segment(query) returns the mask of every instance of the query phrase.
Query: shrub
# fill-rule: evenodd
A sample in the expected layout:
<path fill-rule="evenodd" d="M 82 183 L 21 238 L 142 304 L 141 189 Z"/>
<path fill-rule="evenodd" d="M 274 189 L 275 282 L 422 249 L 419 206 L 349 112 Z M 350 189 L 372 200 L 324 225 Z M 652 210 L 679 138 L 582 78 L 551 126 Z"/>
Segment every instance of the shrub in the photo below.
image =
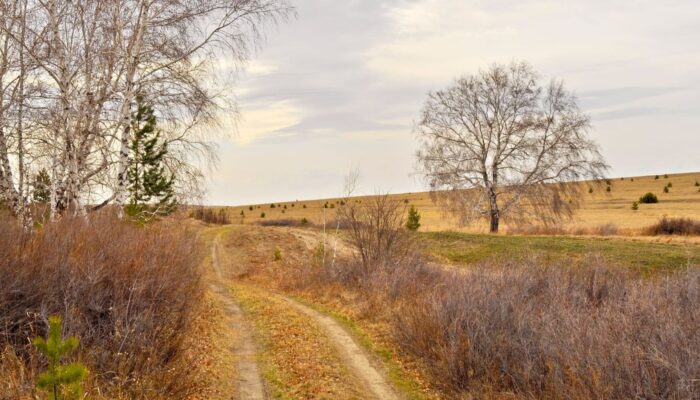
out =
<path fill-rule="evenodd" d="M 666 174 L 664 176 L 665 179 L 668 179 L 669 176 Z"/>
<path fill-rule="evenodd" d="M 649 204 L 658 203 L 658 197 L 654 194 L 650 192 L 649 192 L 639 198 L 639 203 L 644 204 Z"/>
<path fill-rule="evenodd" d="M 632 203 L 632 205 L 631 209 L 635 211 L 639 209 L 638 201 L 637 203 L 636 201 Z"/>
<path fill-rule="evenodd" d="M 595 191 L 594 190 L 591 186 L 588 191 L 589 194 L 591 194 Z"/>
<path fill-rule="evenodd" d="M 263 212 L 260 214 L 260 218 L 265 218 L 266 215 L 265 212 Z"/>
<path fill-rule="evenodd" d="M 301 225 L 308 225 L 309 223 L 308 219 L 305 217 L 301 219 Z"/>
<path fill-rule="evenodd" d="M 666 186 L 669 188 L 672 188 L 673 184 L 672 186 L 672 182 L 668 182 Z"/>
<path fill-rule="evenodd" d="M 611 187 L 609 186 L 606 187 L 606 192 L 611 192 Z"/>
<path fill-rule="evenodd" d="M 276 205 L 274 204 L 270 204 L 270 208 L 272 209 L 276 208 Z"/>
<path fill-rule="evenodd" d="M 406 252 L 406 248 L 411 246 L 405 230 L 405 206 L 398 201 L 391 198 L 387 195 L 378 195 L 370 198 L 362 204 L 354 203 L 340 209 L 338 216 L 342 224 L 348 227 L 350 241 L 355 248 L 361 260 L 359 274 L 366 274 L 371 270 L 385 266 L 391 263 L 402 254 Z"/>
<path fill-rule="evenodd" d="M 189 352 L 195 320 L 201 312 L 205 288 L 200 267 L 201 255 L 196 235 L 182 228 L 185 224 L 166 220 L 140 227 L 104 214 L 92 214 L 85 218 L 64 218 L 31 234 L 5 223 L 0 229 L 0 355 L 0 398 L 30 398 L 31 382 L 38 376 L 41 363 L 38 353 L 27 339 L 47 335 L 45 320 L 47 315 L 62 315 L 64 334 L 79 337 L 81 342 L 75 356 L 92 371 L 85 387 L 87 397 L 145 399 L 189 398 L 197 394 L 202 384 L 200 375 L 191 368 L 199 359 Z M 12 376 L 17 377 L 16 385 L 5 385 Z"/>
<path fill-rule="evenodd" d="M 644 230 L 645 233 L 651 235 L 700 235 L 700 222 L 687 218 L 668 218 L 664 217 L 656 224 L 649 227 Z"/>
<path fill-rule="evenodd" d="M 244 212 L 242 209 L 240 212 L 240 216 L 245 216 Z"/>
<path fill-rule="evenodd" d="M 630 178 L 630 179 L 633 183 L 634 179 L 634 178 Z"/>
<path fill-rule="evenodd" d="M 669 193 L 669 189 L 667 186 L 663 188 L 663 192 L 665 193 Z"/>
<path fill-rule="evenodd" d="M 306 204 L 304 204 L 302 205 L 305 210 L 307 208 Z"/>
<path fill-rule="evenodd" d="M 655 176 L 655 180 L 657 180 L 661 177 L 658 175 L 657 175 Z"/>
<path fill-rule="evenodd" d="M 280 248 L 278 247 L 276 247 L 274 251 L 274 259 L 275 261 L 279 261 L 282 260 L 282 252 Z"/>
<path fill-rule="evenodd" d="M 253 209 L 253 206 L 249 206 L 249 211 L 253 211 L 254 207 Z"/>
<path fill-rule="evenodd" d="M 406 223 L 406 228 L 410 231 L 417 231 L 420 227 L 421 226 L 420 221 L 421 217 L 419 213 L 414 206 L 411 206 L 408 212 L 408 215 Z"/>
<path fill-rule="evenodd" d="M 700 187 L 700 182 L 696 181 L 695 183 L 695 187 Z"/>
<path fill-rule="evenodd" d="M 191 217 L 202 221 L 206 223 L 215 224 L 225 225 L 230 223 L 230 219 L 226 209 L 222 208 L 217 211 L 212 208 L 199 207 L 193 211 L 190 215 Z"/>
<path fill-rule="evenodd" d="M 382 282 L 403 282 L 395 291 L 401 294 L 401 307 L 392 313 L 395 339 L 409 352 L 423 361 L 438 385 L 455 394 L 449 398 L 471 398 L 458 393 L 504 393 L 513 398 L 696 398 L 700 395 L 699 386 L 686 384 L 688 377 L 700 376 L 700 359 L 687 355 L 687 349 L 700 347 L 700 336 L 696 334 L 696 322 L 700 315 L 700 298 L 695 285 L 700 284 L 700 273 L 696 270 L 657 280 L 645 280 L 633 277 L 611 267 L 572 268 L 504 264 L 474 268 L 468 275 L 442 271 L 414 276 L 416 267 L 395 269 Z M 646 379 L 649 375 L 664 379 Z"/>

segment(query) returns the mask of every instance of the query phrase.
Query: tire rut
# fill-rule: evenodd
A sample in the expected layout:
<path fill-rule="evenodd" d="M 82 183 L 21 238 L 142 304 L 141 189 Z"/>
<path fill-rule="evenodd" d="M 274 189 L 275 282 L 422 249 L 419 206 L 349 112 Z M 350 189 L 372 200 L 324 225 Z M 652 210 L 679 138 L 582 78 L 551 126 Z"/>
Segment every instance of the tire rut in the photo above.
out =
<path fill-rule="evenodd" d="M 257 355 L 257 348 L 240 306 L 233 300 L 225 284 L 219 261 L 218 252 L 221 234 L 214 238 L 211 250 L 212 265 L 217 277 L 217 281 L 213 287 L 220 296 L 224 305 L 225 310 L 229 316 L 231 328 L 238 333 L 238 339 L 232 349 L 237 361 L 238 378 L 238 398 L 242 400 L 265 400 L 269 398 L 262 380 L 256 359 Z"/>
<path fill-rule="evenodd" d="M 366 353 L 356 342 L 350 333 L 331 317 L 315 310 L 286 296 L 276 294 L 277 297 L 283 300 L 296 309 L 314 320 L 320 326 L 324 329 L 328 337 L 342 356 L 342 359 L 353 373 L 367 385 L 368 390 L 378 399 L 387 400 L 400 399 L 385 378 L 375 367 Z"/>

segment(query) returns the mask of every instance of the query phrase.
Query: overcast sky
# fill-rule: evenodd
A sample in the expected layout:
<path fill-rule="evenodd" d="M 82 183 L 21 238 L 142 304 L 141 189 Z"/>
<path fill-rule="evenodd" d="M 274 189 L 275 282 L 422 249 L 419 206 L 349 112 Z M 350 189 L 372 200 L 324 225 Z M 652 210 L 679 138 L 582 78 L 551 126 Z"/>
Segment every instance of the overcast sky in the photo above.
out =
<path fill-rule="evenodd" d="M 228 140 L 219 140 L 220 161 L 209 182 L 208 204 L 229 205 L 339 196 L 342 192 L 343 176 L 354 167 L 361 172 L 360 192 L 372 194 L 375 190 L 405 192 L 424 190 L 421 180 L 413 176 L 416 141 L 411 129 L 429 90 L 443 89 L 460 75 L 469 75 L 496 62 L 527 60 L 546 78 L 561 78 L 579 98 L 581 107 L 592 117 L 592 134 L 612 168 L 611 177 L 700 170 L 700 0 L 585 0 L 511 0 L 292 0 L 299 17 L 269 32 L 267 40 L 238 81 L 237 95 L 242 121 Z"/>

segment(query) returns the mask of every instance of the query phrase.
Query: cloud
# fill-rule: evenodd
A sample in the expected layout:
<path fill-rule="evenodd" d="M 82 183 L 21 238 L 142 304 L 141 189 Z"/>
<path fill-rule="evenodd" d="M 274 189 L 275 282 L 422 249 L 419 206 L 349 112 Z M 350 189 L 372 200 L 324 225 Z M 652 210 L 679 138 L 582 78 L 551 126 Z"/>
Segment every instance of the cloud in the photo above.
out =
<path fill-rule="evenodd" d="M 239 77 L 236 92 L 242 119 L 238 124 L 238 135 L 222 145 L 221 164 L 212 182 L 212 203 L 225 204 L 338 195 L 344 174 L 351 168 L 361 167 L 366 190 L 381 187 L 398 191 L 417 191 L 423 188 L 410 176 L 416 143 L 410 131 L 428 91 L 448 86 L 457 75 L 471 74 L 494 63 L 521 59 L 529 61 L 545 78 L 554 77 L 564 79 L 568 88 L 578 94 L 582 109 L 593 116 L 592 138 L 600 142 L 609 161 L 620 174 L 651 173 L 649 169 L 661 165 L 667 170 L 700 169 L 694 149 L 700 144 L 700 50 L 700 2 L 693 0 L 565 0 L 295 0 L 299 18 L 269 32 L 267 43 Z M 659 152 L 658 136 L 662 131 L 666 146 Z M 226 131 L 234 132 L 234 121 L 226 122 Z M 656 164 L 642 165 L 652 154 Z M 220 67 L 225 70 L 228 65 L 224 59 Z"/>
<path fill-rule="evenodd" d="M 284 101 L 270 104 L 263 108 L 246 109 L 244 104 L 241 109 L 242 118 L 238 121 L 229 120 L 228 123 L 229 130 L 235 130 L 236 134 L 233 136 L 233 140 L 240 145 L 247 145 L 261 139 L 277 133 L 298 123 L 303 120 L 303 111 L 292 103 Z"/>

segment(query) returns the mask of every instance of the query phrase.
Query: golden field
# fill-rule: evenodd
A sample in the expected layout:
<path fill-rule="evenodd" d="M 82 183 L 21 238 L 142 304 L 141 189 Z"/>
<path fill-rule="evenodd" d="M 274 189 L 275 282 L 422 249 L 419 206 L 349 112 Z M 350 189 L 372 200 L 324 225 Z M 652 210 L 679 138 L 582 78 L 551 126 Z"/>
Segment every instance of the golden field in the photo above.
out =
<path fill-rule="evenodd" d="M 620 229 L 620 233 L 633 234 L 654 223 L 664 216 L 700 219 L 700 187 L 694 185 L 700 181 L 700 172 L 693 173 L 669 174 L 667 179 L 664 174 L 647 176 L 610 178 L 611 192 L 606 192 L 606 184 L 593 184 L 583 181 L 582 204 L 572 220 L 563 222 L 561 228 L 566 231 L 585 230 L 593 230 L 604 225 L 611 224 Z M 341 198 L 325 199 L 275 202 L 273 209 L 270 203 L 227 207 L 233 222 L 256 223 L 265 220 L 294 219 L 299 220 L 306 218 L 309 222 L 319 224 L 323 222 L 324 214 L 327 221 L 334 220 Z M 487 224 L 483 222 L 469 226 L 461 226 L 454 216 L 445 214 L 440 206 L 432 201 L 429 192 L 392 194 L 398 200 L 408 200 L 408 205 L 414 205 L 421 214 L 421 231 L 438 231 L 453 230 L 475 232 L 487 232 Z M 658 195 L 659 204 L 640 204 L 638 211 L 631 210 L 632 203 L 648 191 Z M 663 189 L 669 183 L 673 184 L 668 193 L 664 193 Z M 503 232 L 514 229 L 505 222 Z M 364 196 L 352 197 L 351 201 L 361 200 Z M 589 186 L 594 189 L 593 193 L 588 193 Z M 261 213 L 265 213 L 265 217 L 261 218 Z"/>

